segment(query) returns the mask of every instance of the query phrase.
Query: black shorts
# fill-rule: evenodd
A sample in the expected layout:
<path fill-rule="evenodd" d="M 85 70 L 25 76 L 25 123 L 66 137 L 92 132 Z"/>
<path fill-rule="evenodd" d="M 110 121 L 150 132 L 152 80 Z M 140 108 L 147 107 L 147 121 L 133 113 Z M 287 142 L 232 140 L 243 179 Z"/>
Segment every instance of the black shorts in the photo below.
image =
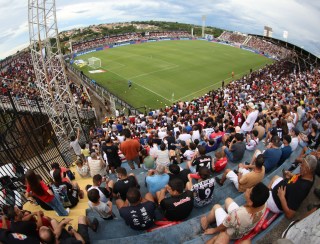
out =
<path fill-rule="evenodd" d="M 109 166 L 115 168 L 117 168 L 121 166 L 121 160 L 117 161 L 118 160 L 111 160 L 109 161 L 108 162 Z"/>
<path fill-rule="evenodd" d="M 86 244 L 90 243 L 90 240 L 88 230 L 88 226 L 84 224 L 78 224 L 78 230 L 77 232 L 81 235 L 84 240 Z"/>

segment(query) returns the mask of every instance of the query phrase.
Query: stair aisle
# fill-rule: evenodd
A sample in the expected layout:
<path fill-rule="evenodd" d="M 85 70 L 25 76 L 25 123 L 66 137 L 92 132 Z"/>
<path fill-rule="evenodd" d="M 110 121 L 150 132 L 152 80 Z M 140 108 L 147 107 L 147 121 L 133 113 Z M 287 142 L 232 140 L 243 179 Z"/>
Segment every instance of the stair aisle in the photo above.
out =
<path fill-rule="evenodd" d="M 79 202 L 74 208 L 70 209 L 69 217 L 68 215 L 67 218 L 71 218 L 72 219 L 71 224 L 73 228 L 77 229 L 78 217 L 81 216 L 85 216 L 86 214 L 86 210 L 88 207 L 88 200 L 87 195 L 85 192 L 84 197 L 84 198 L 79 200 Z M 43 210 L 39 205 L 30 204 L 32 203 L 28 202 L 24 204 L 23 209 L 27 210 L 32 212 L 41 210 L 43 211 L 45 216 L 56 219 L 58 221 L 59 221 L 67 217 L 61 216 L 61 217 L 57 215 L 55 211 L 47 211 Z M 81 178 L 77 172 L 75 167 L 74 166 L 70 168 L 70 170 L 75 173 L 75 180 L 72 182 L 77 182 L 80 187 L 80 189 L 84 190 L 86 185 L 88 184 L 92 184 L 92 178 Z"/>

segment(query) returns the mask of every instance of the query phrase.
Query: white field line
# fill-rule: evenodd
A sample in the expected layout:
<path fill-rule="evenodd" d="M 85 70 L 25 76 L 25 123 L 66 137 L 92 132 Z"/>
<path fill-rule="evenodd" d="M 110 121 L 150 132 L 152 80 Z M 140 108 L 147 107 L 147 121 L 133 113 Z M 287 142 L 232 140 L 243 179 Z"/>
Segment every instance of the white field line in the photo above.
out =
<path fill-rule="evenodd" d="M 170 102 L 171 104 L 171 101 L 165 97 L 150 89 L 140 84 L 136 83 L 133 83 L 143 88 L 156 95 Z M 130 80 L 130 78 L 127 78 L 121 75 L 116 72 L 112 71 L 109 70 L 109 72 L 113 73 L 126 80 Z"/>
<path fill-rule="evenodd" d="M 214 83 L 197 91 L 196 91 L 185 96 L 181 97 L 180 98 L 173 101 L 174 102 L 176 102 L 188 97 L 191 95 L 195 94 L 202 91 L 211 88 L 209 87 L 213 87 L 217 84 L 221 82 L 222 81 L 218 81 Z M 266 66 L 264 65 L 259 65 L 261 66 L 257 66 L 252 69 L 255 70 L 261 67 Z M 245 72 L 240 73 L 236 76 L 241 75 L 247 73 L 246 70 Z M 230 78 L 224 79 L 226 81 L 231 80 L 231 76 Z"/>

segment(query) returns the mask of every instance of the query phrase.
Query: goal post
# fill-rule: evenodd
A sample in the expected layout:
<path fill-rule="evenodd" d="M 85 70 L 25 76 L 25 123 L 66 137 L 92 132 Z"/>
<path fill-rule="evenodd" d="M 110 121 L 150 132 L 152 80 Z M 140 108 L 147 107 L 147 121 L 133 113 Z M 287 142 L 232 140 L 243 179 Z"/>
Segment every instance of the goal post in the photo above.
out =
<path fill-rule="evenodd" d="M 101 66 L 101 59 L 94 57 L 92 57 L 88 59 L 88 66 L 94 69 L 100 68 Z"/>

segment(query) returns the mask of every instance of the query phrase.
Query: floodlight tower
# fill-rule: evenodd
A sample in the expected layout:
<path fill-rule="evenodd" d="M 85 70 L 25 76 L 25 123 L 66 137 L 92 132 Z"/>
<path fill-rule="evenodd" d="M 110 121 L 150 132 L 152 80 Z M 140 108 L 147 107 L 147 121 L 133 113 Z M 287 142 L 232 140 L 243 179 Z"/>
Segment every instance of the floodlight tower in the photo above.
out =
<path fill-rule="evenodd" d="M 205 36 L 205 29 L 206 15 L 202 15 L 202 38 L 206 37 Z"/>
<path fill-rule="evenodd" d="M 73 128 L 80 128 L 80 120 L 69 86 L 62 54 L 61 53 L 57 25 L 55 0 L 28 0 L 29 37 L 31 53 L 36 79 L 36 84 L 40 92 L 44 107 L 49 118 L 56 136 L 59 142 L 60 147 L 69 147 L 68 142 L 68 137 L 70 133 L 75 132 Z M 66 160 L 71 160 L 71 154 L 66 156 Z"/>

